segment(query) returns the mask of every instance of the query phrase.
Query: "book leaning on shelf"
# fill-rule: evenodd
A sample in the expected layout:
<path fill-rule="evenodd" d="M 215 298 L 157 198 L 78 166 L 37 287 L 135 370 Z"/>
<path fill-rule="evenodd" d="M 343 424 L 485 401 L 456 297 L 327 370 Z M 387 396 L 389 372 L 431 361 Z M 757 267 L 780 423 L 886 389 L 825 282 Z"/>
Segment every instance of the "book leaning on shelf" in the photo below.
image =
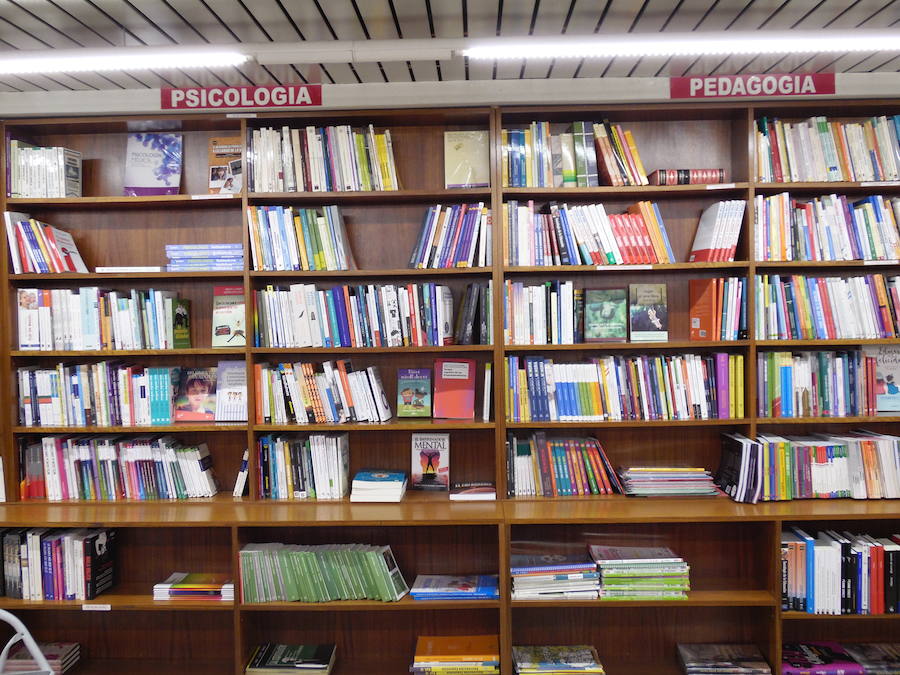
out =
<path fill-rule="evenodd" d="M 247 129 L 248 186 L 251 192 L 387 191 L 398 190 L 400 185 L 395 164 L 390 129 L 377 133 L 371 123 L 365 129 L 354 129 L 348 125 L 296 128 L 292 127 Z"/>
<path fill-rule="evenodd" d="M 13 274 L 32 273 L 64 273 L 68 272 L 87 273 L 87 269 L 71 234 L 48 224 L 43 223 L 23 213 L 6 211 L 4 215 L 5 229 Z"/>
<path fill-rule="evenodd" d="M 357 269 L 350 245 L 343 217 L 337 205 L 326 206 L 305 208 L 286 206 L 251 206 L 247 208 L 247 218 L 253 265 L 253 270 L 272 271 L 306 271 L 327 270 L 331 271 Z"/>
<path fill-rule="evenodd" d="M 714 203 L 702 212 L 687 262 L 729 262 L 734 261 L 746 206 L 746 200 L 727 200 Z"/>
<path fill-rule="evenodd" d="M 8 170 L 9 196 L 13 198 L 61 198 L 82 196 L 82 152 L 62 147 L 39 147 L 13 138 L 9 143 Z"/>
<path fill-rule="evenodd" d="M 744 355 L 718 352 L 712 354 L 654 355 L 626 356 L 612 355 L 592 359 L 587 363 L 556 363 L 548 358 L 507 356 L 505 363 L 507 422 L 570 421 L 594 422 L 632 420 L 733 419 L 744 417 Z"/>
<path fill-rule="evenodd" d="M 475 204 L 467 204 L 447 206 L 443 208 L 440 204 L 429 206 L 425 213 L 419 235 L 409 261 L 409 268 L 441 269 L 459 267 L 484 267 L 492 264 L 492 217 L 490 209 L 481 202 Z"/>
<path fill-rule="evenodd" d="M 265 499 L 306 500 L 318 500 L 341 499 L 347 495 L 349 484 L 349 436 L 345 434 L 312 434 L 308 436 L 264 435 L 257 439 L 258 475 L 258 494 Z"/>
<path fill-rule="evenodd" d="M 255 364 L 256 404 L 257 421 L 261 424 L 328 424 L 366 422 L 387 422 L 392 414 L 377 367 L 372 366 L 356 371 L 349 361 L 339 360 L 334 363 L 327 361 L 320 364 L 306 363 Z"/>
<path fill-rule="evenodd" d="M 179 499 L 211 497 L 217 493 L 217 482 L 212 469 L 212 458 L 205 443 L 197 445 L 185 444 L 169 436 L 154 437 L 150 436 L 127 439 L 75 436 L 45 436 L 37 440 L 20 440 L 20 463 L 24 470 L 21 489 L 23 501 L 31 499 L 97 501 Z"/>
<path fill-rule="evenodd" d="M 759 233 L 756 239 L 755 259 L 761 261 L 838 261 L 861 260 L 872 261 L 900 259 L 900 233 L 897 222 L 900 217 L 900 198 L 886 198 L 879 195 L 873 195 L 855 201 L 843 195 L 830 194 L 805 202 L 791 197 L 788 192 L 766 197 L 758 194 L 755 200 L 755 219 Z"/>
<path fill-rule="evenodd" d="M 430 282 L 401 285 L 351 285 L 320 289 L 313 284 L 293 284 L 287 288 L 271 287 L 255 292 L 255 311 L 257 347 L 392 347 L 458 344 L 490 344 L 493 325 L 491 309 L 492 281 L 469 283 L 454 318 L 453 298 L 451 288 Z"/>
<path fill-rule="evenodd" d="M 17 288 L 18 349 L 23 350 L 61 351 L 86 350 L 182 349 L 191 347 L 190 330 L 190 301 L 179 297 L 177 292 L 154 290 L 109 291 L 94 287 L 53 289 Z"/>

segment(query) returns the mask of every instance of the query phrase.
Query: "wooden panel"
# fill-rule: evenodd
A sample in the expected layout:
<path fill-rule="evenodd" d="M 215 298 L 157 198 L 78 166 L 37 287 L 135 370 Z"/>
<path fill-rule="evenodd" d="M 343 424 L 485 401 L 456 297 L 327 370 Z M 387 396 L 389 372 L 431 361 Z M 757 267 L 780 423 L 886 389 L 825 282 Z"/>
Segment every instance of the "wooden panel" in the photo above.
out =
<path fill-rule="evenodd" d="M 116 559 L 118 579 L 126 584 L 144 584 L 146 593 L 152 595 L 152 584 L 161 582 L 175 571 L 214 573 L 232 573 L 230 556 L 231 548 L 230 530 L 224 528 L 118 528 Z"/>

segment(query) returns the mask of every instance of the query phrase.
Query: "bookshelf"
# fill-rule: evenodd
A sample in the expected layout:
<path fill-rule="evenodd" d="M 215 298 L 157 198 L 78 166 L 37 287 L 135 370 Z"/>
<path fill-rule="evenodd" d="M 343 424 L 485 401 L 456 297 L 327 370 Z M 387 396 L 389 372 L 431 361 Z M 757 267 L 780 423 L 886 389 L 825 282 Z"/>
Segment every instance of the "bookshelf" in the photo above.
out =
<path fill-rule="evenodd" d="M 756 417 L 756 354 L 766 350 L 848 348 L 866 344 L 900 344 L 900 340 L 754 340 L 752 292 L 748 298 L 749 338 L 735 341 L 690 342 L 687 285 L 691 279 L 796 271 L 822 274 L 900 273 L 900 262 L 754 262 L 752 209 L 747 209 L 734 262 L 686 263 L 700 212 L 715 201 L 778 193 L 900 196 L 900 183 L 760 183 L 754 175 L 753 120 L 762 115 L 796 119 L 822 113 L 839 119 L 891 112 L 897 100 L 650 105 L 566 106 L 276 113 L 241 119 L 210 115 L 6 120 L 3 129 L 17 139 L 78 149 L 84 154 L 84 198 L 3 200 L 4 210 L 23 211 L 72 232 L 87 265 L 162 265 L 165 243 L 242 242 L 246 269 L 232 272 L 11 275 L 4 240 L 0 273 L 6 286 L 0 310 L 10 321 L 0 335 L 3 416 L 0 421 L 9 502 L 0 506 L 4 526 L 110 526 L 119 529 L 119 584 L 90 603 L 0 600 L 0 606 L 20 613 L 39 640 L 78 639 L 85 654 L 79 672 L 241 673 L 254 644 L 264 641 L 337 641 L 339 675 L 406 671 L 417 634 L 499 633 L 506 675 L 512 643 L 595 643 L 607 673 L 677 674 L 676 641 L 753 641 L 777 667 L 783 639 L 889 639 L 896 635 L 897 616 L 818 616 L 781 611 L 779 534 L 785 524 L 889 533 L 900 517 L 900 504 L 889 501 L 800 501 L 746 505 L 724 499 L 502 498 L 506 493 L 506 433 L 540 431 L 593 435 L 600 441 L 614 464 L 682 463 L 716 469 L 722 433 L 842 431 L 864 425 L 877 431 L 896 431 L 900 416 L 770 419 Z M 16 367 L 122 358 L 152 365 L 214 366 L 219 359 L 244 359 L 247 364 L 351 358 L 360 366 L 378 366 L 393 409 L 398 368 L 431 367 L 435 358 L 452 354 L 477 361 L 475 420 L 398 420 L 382 423 L 302 426 L 249 423 L 174 424 L 166 427 L 35 428 L 18 425 Z M 319 349 L 211 348 L 210 339 L 213 286 L 242 285 L 248 301 L 253 291 L 294 280 L 326 287 L 347 283 L 435 281 L 451 287 L 457 305 L 468 282 L 492 280 L 495 345 Z M 594 354 L 701 354 L 716 350 L 745 356 L 745 417 L 738 419 L 602 422 L 505 422 L 502 376 L 505 356 L 545 355 L 559 361 L 575 361 Z M 153 602 L 151 586 L 175 570 L 238 572 L 238 550 L 258 540 L 306 543 L 368 542 L 391 545 L 409 584 L 418 573 L 501 573 L 498 601 L 290 604 Z M 211 499 L 117 503 L 17 501 L 18 440 L 46 434 L 139 435 L 169 432 L 190 443 L 207 442 L 224 492 Z M 257 497 L 258 468 L 251 450 L 249 496 L 235 499 L 229 493 L 244 450 L 266 432 L 348 432 L 351 474 L 365 467 L 409 470 L 410 433 L 422 431 L 450 432 L 453 480 L 493 480 L 501 500 L 487 503 L 450 503 L 444 495 L 409 493 L 400 504 L 264 501 Z M 392 131 L 400 191 L 206 195 L 207 140 L 264 126 L 369 123 Z M 39 352 L 16 350 L 14 289 L 81 286 L 172 289 L 192 301 L 192 349 L 175 350 Z M 693 589 L 683 602 L 511 601 L 507 573 L 511 540 L 579 541 L 590 533 L 623 543 L 636 534 L 671 546 L 691 564 Z M 633 131 L 646 168 L 725 167 L 727 184 L 712 185 L 567 188 L 506 188 L 501 185 L 500 130 L 538 120 L 558 124 L 605 116 Z M 501 209 L 508 200 L 578 204 L 601 202 L 615 214 L 641 198 L 659 203 L 678 262 L 652 265 L 518 267 L 504 264 Z M 644 344 L 503 345 L 502 286 L 506 279 L 528 283 L 571 279 L 577 288 L 665 282 L 669 291 L 670 341 Z M 282 272 L 252 270 L 246 219 L 247 206 L 339 204 L 359 270 Z M 408 269 L 406 265 L 427 206 L 480 202 L 490 203 L 494 216 L 493 266 L 485 268 Z M 127 131 L 146 122 L 185 134 L 182 194 L 163 197 L 120 197 Z M 487 129 L 491 140 L 492 188 L 443 190 L 443 131 Z M 483 365 L 493 367 L 492 417 L 481 421 Z M 256 393 L 248 381 L 251 415 Z"/>

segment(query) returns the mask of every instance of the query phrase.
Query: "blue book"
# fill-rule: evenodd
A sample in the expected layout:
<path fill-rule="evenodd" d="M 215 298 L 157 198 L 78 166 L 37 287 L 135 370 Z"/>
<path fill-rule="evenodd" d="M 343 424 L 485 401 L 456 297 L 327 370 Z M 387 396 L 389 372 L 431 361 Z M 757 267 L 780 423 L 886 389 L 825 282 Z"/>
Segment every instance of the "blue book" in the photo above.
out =
<path fill-rule="evenodd" d="M 399 483 L 405 482 L 407 475 L 403 472 L 380 470 L 363 470 L 358 472 L 353 479 L 354 484 L 358 482 L 376 484 Z"/>
<path fill-rule="evenodd" d="M 416 600 L 479 599 L 494 599 L 499 597 L 498 575 L 466 575 L 462 576 L 442 575 L 418 575 L 410 591 L 410 595 Z"/>

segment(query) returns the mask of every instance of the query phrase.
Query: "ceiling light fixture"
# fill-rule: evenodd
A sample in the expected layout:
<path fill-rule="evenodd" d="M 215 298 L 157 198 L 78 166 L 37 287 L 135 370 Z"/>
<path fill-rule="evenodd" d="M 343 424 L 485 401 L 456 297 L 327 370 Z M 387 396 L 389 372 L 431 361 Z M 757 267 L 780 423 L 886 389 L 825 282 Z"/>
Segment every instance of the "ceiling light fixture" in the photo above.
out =
<path fill-rule="evenodd" d="M 56 50 L 34 55 L 28 52 L 21 52 L 0 58 L 0 74 L 11 75 L 97 71 L 153 70 L 227 67 L 242 64 L 250 58 L 246 53 L 219 48 L 213 49 L 167 48 L 163 49 L 127 48 L 116 50 Z"/>

